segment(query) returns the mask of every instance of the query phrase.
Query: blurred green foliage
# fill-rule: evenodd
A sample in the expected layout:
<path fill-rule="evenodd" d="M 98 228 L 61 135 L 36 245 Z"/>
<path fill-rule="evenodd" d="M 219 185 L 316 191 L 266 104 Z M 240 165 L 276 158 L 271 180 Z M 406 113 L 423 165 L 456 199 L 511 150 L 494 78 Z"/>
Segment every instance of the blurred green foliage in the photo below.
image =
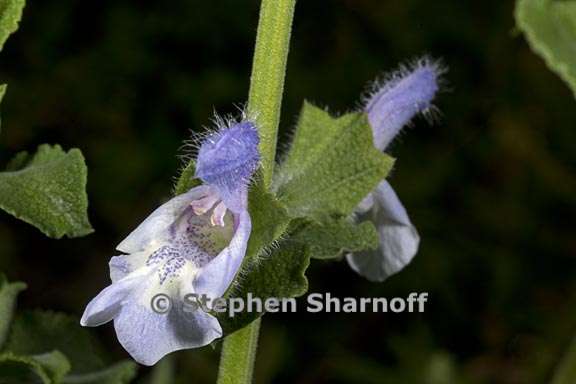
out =
<path fill-rule="evenodd" d="M 366 82 L 403 61 L 425 53 L 442 58 L 450 70 L 444 92 L 436 101 L 441 113 L 433 127 L 419 120 L 390 149 L 397 161 L 391 180 L 422 236 L 421 251 L 411 266 L 384 284 L 372 284 L 351 272 L 345 263 L 314 261 L 308 273 L 311 291 L 343 296 L 405 296 L 414 291 L 430 291 L 430 302 L 424 314 L 281 314 L 264 316 L 256 373 L 256 383 L 527 383 L 547 381 L 576 330 L 576 238 L 573 233 L 576 202 L 575 102 L 569 89 L 533 54 L 514 26 L 512 1 L 463 2 L 456 0 L 422 1 L 330 0 L 300 2 L 297 6 L 291 53 L 289 58 L 280 148 L 286 147 L 303 98 L 342 113 L 356 106 Z M 85 238 L 61 241 L 49 240 L 36 230 L 5 214 L 0 217 L 0 266 L 12 280 L 25 281 L 30 288 L 20 296 L 21 306 L 48 308 L 80 315 L 86 302 L 108 282 L 107 263 L 115 245 L 161 201 L 170 197 L 171 187 L 187 149 L 180 147 L 192 132 L 202 132 L 216 109 L 221 113 L 235 113 L 246 99 L 258 8 L 258 1 L 223 0 L 216 2 L 174 0 L 170 2 L 104 0 L 90 6 L 78 0 L 38 0 L 28 5 L 19 31 L 6 42 L 0 62 L 1 80 L 10 84 L 10 96 L 3 101 L 0 159 L 5 164 L 9 155 L 47 141 L 82 149 L 89 167 L 90 217 L 96 232 Z M 175 354 L 174 368 L 178 382 L 214 383 L 218 351 L 206 348 Z M 118 359 L 126 357 L 109 326 L 93 331 Z M 141 368 L 142 378 L 151 373 Z"/>
<path fill-rule="evenodd" d="M 544 59 L 551 70 L 555 72 L 576 92 L 576 53 L 573 48 L 576 37 L 576 4 L 573 0 L 565 1 L 539 0 L 518 0 L 515 12 L 515 16 L 518 28 L 523 32 L 532 49 Z"/>

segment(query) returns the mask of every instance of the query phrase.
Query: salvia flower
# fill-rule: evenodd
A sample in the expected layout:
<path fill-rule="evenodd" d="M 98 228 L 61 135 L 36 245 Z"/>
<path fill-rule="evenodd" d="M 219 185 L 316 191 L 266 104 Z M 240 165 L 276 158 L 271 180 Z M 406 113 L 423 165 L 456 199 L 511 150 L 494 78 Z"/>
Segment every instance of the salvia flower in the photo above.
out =
<path fill-rule="evenodd" d="M 411 222 L 405 209 L 387 180 L 382 180 L 373 192 L 368 195 L 356 209 L 358 220 L 371 220 L 377 229 L 380 241 L 378 249 L 370 252 L 361 252 L 347 255 L 347 261 L 354 270 L 371 281 L 382 281 L 400 270 L 410 262 L 417 252 L 419 246 L 420 238 L 416 229 Z M 428 60 L 422 60 L 410 68 L 402 68 L 389 76 L 387 81 L 377 86 L 366 102 L 364 108 L 372 129 L 374 145 L 383 152 L 401 130 L 416 114 L 431 111 L 432 101 L 439 88 L 439 81 L 442 71 L 439 65 Z"/>
<path fill-rule="evenodd" d="M 205 138 L 200 146 L 196 164 L 196 175 L 204 184 L 174 198 L 159 207 L 123 241 L 116 248 L 125 255 L 112 257 L 109 264 L 112 284 L 100 292 L 87 306 L 81 320 L 83 326 L 97 326 L 113 320 L 118 340 L 135 360 L 146 365 L 153 365 L 166 354 L 178 350 L 203 346 L 222 336 L 222 330 L 217 318 L 201 310 L 185 312 L 184 297 L 189 294 L 205 295 L 212 299 L 221 297 L 232 283 L 242 263 L 251 231 L 251 220 L 247 208 L 247 193 L 249 182 L 259 163 L 258 135 L 253 122 L 243 121 L 223 128 Z M 157 313 L 150 304 L 159 294 L 167 298 L 172 308 L 165 313 Z"/>

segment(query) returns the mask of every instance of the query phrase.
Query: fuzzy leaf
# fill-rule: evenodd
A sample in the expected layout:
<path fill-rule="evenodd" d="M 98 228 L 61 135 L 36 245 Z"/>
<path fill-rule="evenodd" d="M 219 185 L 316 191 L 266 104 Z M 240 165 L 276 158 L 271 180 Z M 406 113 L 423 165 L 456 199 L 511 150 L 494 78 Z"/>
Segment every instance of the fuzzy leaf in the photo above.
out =
<path fill-rule="evenodd" d="M 277 176 L 274 185 L 280 200 L 287 208 L 291 215 L 299 217 L 309 216 L 321 218 L 329 214 L 337 214 L 348 215 L 367 194 L 383 179 L 387 176 L 393 165 L 393 159 L 377 150 L 373 144 L 371 131 L 366 115 L 362 113 L 351 113 L 338 118 L 333 118 L 326 112 L 306 102 L 302 110 L 290 151 Z"/>
<path fill-rule="evenodd" d="M 576 94 L 576 51 L 575 47 L 576 37 L 576 1 L 572 0 L 561 1 L 551 0 L 518 0 L 516 4 L 515 16 L 517 25 L 525 35 L 532 49 L 543 58 L 550 69 L 556 73 L 571 87 L 572 91 Z"/>
<path fill-rule="evenodd" d="M 4 49 L 3 48 L 4 44 L 10 35 L 18 29 L 18 25 L 20 21 L 25 4 L 25 0 L 2 0 L 0 3 L 0 50 Z"/>
<path fill-rule="evenodd" d="M 249 210 L 252 222 L 252 230 L 248 244 L 247 253 L 244 264 L 249 263 L 271 247 L 286 231 L 290 222 L 290 218 L 284 206 L 271 194 L 265 191 L 263 184 L 260 179 L 251 186 L 249 193 Z"/>
<path fill-rule="evenodd" d="M 82 153 L 77 148 L 66 152 L 59 146 L 41 145 L 34 156 L 19 155 L 11 163 L 9 171 L 0 173 L 0 208 L 20 219 L 35 226 L 48 236 L 56 238 L 60 238 L 65 235 L 69 237 L 76 237 L 85 235 L 93 231 L 88 220 L 87 213 L 88 203 L 86 193 L 87 170 Z"/>
<path fill-rule="evenodd" d="M 303 295 L 308 290 L 308 283 L 305 273 L 310 261 L 310 255 L 307 247 L 297 243 L 285 240 L 268 255 L 252 263 L 243 274 L 237 286 L 229 291 L 226 296 L 230 298 L 241 297 L 246 298 L 248 293 L 263 300 L 270 298 L 289 298 Z M 262 313 L 245 311 L 230 318 L 227 313 L 216 314 L 225 334 L 229 334 L 247 325 L 262 315 Z"/>
<path fill-rule="evenodd" d="M 35 383 L 39 380 L 45 384 L 57 384 L 61 383 L 64 376 L 70 369 L 70 365 L 67 359 L 61 352 L 55 350 L 50 352 L 39 355 L 31 356 L 22 356 L 11 353 L 4 353 L 0 355 L 0 382 L 5 383 Z"/>
<path fill-rule="evenodd" d="M 26 284 L 19 282 L 13 283 L 9 283 L 4 276 L 0 276 L 0 348 L 3 346 L 7 338 L 10 327 L 16 306 L 16 298 L 19 292 L 23 291 L 26 287 Z"/>
<path fill-rule="evenodd" d="M 195 173 L 195 163 L 192 159 L 182 170 L 174 188 L 174 195 L 178 195 L 182 194 L 186 192 L 192 188 L 201 184 L 200 180 L 194 177 Z"/>
<path fill-rule="evenodd" d="M 293 240 L 310 246 L 310 253 L 312 258 L 321 259 L 326 259 L 339 258 L 343 251 L 356 252 L 377 249 L 379 241 L 376 229 L 372 223 L 367 221 L 357 224 L 346 218 L 331 218 L 321 223 L 317 222 L 303 223 L 294 231 Z"/>

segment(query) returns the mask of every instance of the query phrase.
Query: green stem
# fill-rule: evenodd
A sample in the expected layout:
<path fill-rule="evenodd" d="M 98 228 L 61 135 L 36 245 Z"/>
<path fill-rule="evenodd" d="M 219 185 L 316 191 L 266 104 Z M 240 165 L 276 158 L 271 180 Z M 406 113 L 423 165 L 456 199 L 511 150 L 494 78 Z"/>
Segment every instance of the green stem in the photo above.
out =
<path fill-rule="evenodd" d="M 256 118 L 260 136 L 260 150 L 262 159 L 263 177 L 266 186 L 270 186 L 274 168 L 278 127 L 281 107 L 292 22 L 296 0 L 262 0 L 253 64 L 248 104 L 248 115 Z"/>
<path fill-rule="evenodd" d="M 252 382 L 252 377 L 258 341 L 258 337 L 260 326 L 260 317 L 249 325 L 233 333 L 225 338 L 222 349 L 217 384 L 247 384 Z"/>
<path fill-rule="evenodd" d="M 252 70 L 248 103 L 248 116 L 256 119 L 260 137 L 260 150 L 262 159 L 263 181 L 268 188 L 271 184 L 275 160 L 277 134 L 280 115 L 290 37 L 295 5 L 296 0 L 262 0 Z M 256 354 L 260 324 L 260 318 L 249 325 L 226 337 L 223 343 L 217 383 L 222 384 L 247 384 L 252 382 L 252 376 Z"/>

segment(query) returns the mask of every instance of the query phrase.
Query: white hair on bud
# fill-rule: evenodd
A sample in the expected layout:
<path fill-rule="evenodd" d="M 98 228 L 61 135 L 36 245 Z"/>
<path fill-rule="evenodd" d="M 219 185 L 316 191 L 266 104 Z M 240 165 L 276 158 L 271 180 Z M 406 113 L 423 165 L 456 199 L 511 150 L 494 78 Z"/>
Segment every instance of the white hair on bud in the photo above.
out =
<path fill-rule="evenodd" d="M 440 90 L 445 89 L 446 84 L 443 75 L 447 73 L 448 69 L 444 64 L 441 59 L 434 59 L 426 54 L 418 58 L 413 59 L 399 65 L 397 69 L 392 71 L 387 72 L 377 77 L 374 81 L 370 82 L 362 94 L 358 109 L 363 109 L 377 93 L 391 89 L 400 81 L 407 76 L 419 69 L 424 68 L 430 68 L 437 74 L 437 83 Z"/>
<path fill-rule="evenodd" d="M 367 114 L 373 132 L 374 144 L 379 150 L 385 150 L 391 141 L 401 132 L 402 128 L 409 125 L 415 115 L 423 115 L 430 123 L 439 115 L 438 110 L 433 106 L 432 102 L 438 91 L 444 87 L 444 81 L 442 75 L 447 71 L 440 61 L 425 56 L 402 65 L 398 69 L 383 76 L 370 84 L 362 99 L 361 107 Z"/>

